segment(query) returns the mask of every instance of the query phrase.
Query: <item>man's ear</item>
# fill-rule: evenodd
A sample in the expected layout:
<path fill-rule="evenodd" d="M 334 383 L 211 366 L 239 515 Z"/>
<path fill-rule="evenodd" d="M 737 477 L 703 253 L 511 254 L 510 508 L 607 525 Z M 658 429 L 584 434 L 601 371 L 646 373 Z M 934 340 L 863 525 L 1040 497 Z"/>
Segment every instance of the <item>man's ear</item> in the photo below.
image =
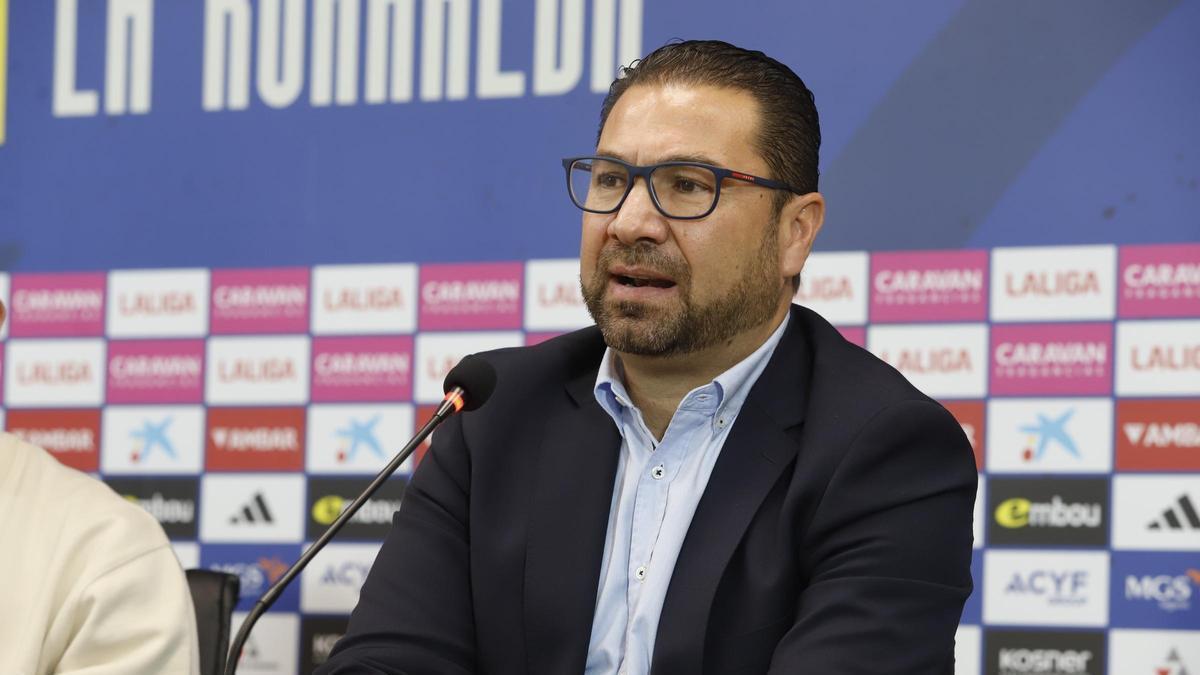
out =
<path fill-rule="evenodd" d="M 784 277 L 792 277 L 800 273 L 811 250 L 815 239 L 823 224 L 825 212 L 825 204 L 823 196 L 818 191 L 806 194 L 794 196 L 785 206 L 780 215 L 780 258 L 781 272 Z"/>
<path fill-rule="evenodd" d="M 6 316 L 6 309 L 3 303 L 4 302 L 0 302 L 0 327 L 2 327 Z"/>

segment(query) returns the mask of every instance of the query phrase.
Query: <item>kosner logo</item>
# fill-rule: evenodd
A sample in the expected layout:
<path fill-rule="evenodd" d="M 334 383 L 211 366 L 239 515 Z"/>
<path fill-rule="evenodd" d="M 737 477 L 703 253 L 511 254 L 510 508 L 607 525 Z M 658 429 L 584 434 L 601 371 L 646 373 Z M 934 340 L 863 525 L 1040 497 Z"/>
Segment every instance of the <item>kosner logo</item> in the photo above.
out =
<path fill-rule="evenodd" d="M 1060 675 L 1089 673 L 1094 654 L 1091 650 L 1029 649 L 1001 649 L 998 658 L 998 667 L 1002 675 L 1032 674 L 1043 675 Z"/>

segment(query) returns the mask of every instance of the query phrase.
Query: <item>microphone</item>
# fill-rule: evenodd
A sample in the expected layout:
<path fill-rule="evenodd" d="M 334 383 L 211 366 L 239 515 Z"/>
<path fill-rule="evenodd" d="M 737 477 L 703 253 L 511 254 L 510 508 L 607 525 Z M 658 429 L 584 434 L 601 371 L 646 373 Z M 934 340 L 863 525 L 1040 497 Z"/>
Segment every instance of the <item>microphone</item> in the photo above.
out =
<path fill-rule="evenodd" d="M 472 354 L 465 357 L 450 371 L 444 382 L 445 397 L 434 415 L 376 476 L 368 486 L 334 521 L 327 529 L 273 585 L 261 596 L 243 622 L 230 648 L 224 674 L 234 675 L 243 647 L 254 624 L 274 603 L 294 578 L 299 575 L 320 550 L 326 545 L 426 438 L 438 426 L 452 415 L 464 410 L 473 410 L 484 404 L 490 397 L 496 386 L 497 376 L 493 367 L 480 357 Z"/>

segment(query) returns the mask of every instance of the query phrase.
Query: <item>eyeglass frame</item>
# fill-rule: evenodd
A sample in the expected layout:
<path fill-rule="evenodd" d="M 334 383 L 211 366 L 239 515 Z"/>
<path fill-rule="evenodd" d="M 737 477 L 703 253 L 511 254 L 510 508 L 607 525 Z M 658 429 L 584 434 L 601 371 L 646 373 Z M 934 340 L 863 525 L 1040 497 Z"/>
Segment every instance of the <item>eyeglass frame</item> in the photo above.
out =
<path fill-rule="evenodd" d="M 578 156 L 565 158 L 561 161 L 565 171 L 568 194 L 573 204 L 578 208 L 586 212 L 600 214 L 609 214 L 618 212 L 631 192 L 638 176 L 643 179 L 654 206 L 664 217 L 676 220 L 699 220 L 711 215 L 719 202 L 722 182 L 728 178 L 775 190 L 785 190 L 798 195 L 807 193 L 786 183 L 700 162 L 688 161 L 670 161 L 644 166 L 635 165 L 617 158 L 605 156 Z M 668 214 L 661 204 L 650 179 L 651 173 L 659 168 L 672 166 L 688 166 L 701 168 L 711 171 L 716 177 L 713 202 L 709 209 L 700 215 L 692 216 L 676 216 Z M 572 165 L 581 160 L 601 160 L 618 164 L 625 168 L 631 178 L 623 194 L 612 209 L 604 210 L 591 209 L 579 204 L 572 188 L 571 176 Z"/>

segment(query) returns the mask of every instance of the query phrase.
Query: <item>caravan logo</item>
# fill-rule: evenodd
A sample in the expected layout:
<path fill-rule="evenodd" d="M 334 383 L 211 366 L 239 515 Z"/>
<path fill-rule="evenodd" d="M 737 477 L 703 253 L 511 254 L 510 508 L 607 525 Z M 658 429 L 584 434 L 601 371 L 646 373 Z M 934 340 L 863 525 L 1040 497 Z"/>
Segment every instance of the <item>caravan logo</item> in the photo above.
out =
<path fill-rule="evenodd" d="M 312 382 L 312 401 L 369 401 L 410 400 L 412 391 L 412 359 L 413 343 L 411 335 L 394 337 L 369 337 L 365 338 L 319 337 L 313 339 Z"/>
<path fill-rule="evenodd" d="M 212 272 L 211 313 L 211 330 L 212 334 L 233 333 L 304 333 L 309 327 L 309 270 L 305 268 L 284 268 L 280 269 L 216 270 Z"/>
<path fill-rule="evenodd" d="M 522 325 L 522 285 L 524 272 L 522 263 L 484 263 L 471 265 L 445 264 L 423 265 L 420 270 L 420 296 L 419 325 L 422 330 L 496 329 L 520 329 Z"/>
<path fill-rule="evenodd" d="M 204 343 L 200 340 L 176 340 L 146 341 L 114 340 L 109 343 L 108 357 L 107 398 L 108 403 L 200 403 L 203 399 L 203 383 Z"/>
<path fill-rule="evenodd" d="M 81 274 L 13 274 L 11 278 L 11 304 L 10 308 L 11 336 L 16 337 L 47 337 L 100 336 L 104 334 L 105 275 L 101 273 Z"/>
<path fill-rule="evenodd" d="M 988 257 L 987 251 L 933 251 L 929 252 L 876 253 L 871 255 L 871 321 L 876 322 L 903 322 L 949 320 L 966 321 L 986 321 L 986 304 Z"/>
<path fill-rule="evenodd" d="M 1080 323 L 1045 325 L 995 325 L 991 330 L 992 361 L 990 390 L 992 394 L 1015 395 L 1107 394 L 1111 392 L 1112 325 Z"/>
<path fill-rule="evenodd" d="M 1120 251 L 1121 292 L 1118 303 L 1118 315 L 1124 318 L 1191 317 L 1200 316 L 1200 244 L 1170 244 L 1166 245 L 1123 246 Z"/>

